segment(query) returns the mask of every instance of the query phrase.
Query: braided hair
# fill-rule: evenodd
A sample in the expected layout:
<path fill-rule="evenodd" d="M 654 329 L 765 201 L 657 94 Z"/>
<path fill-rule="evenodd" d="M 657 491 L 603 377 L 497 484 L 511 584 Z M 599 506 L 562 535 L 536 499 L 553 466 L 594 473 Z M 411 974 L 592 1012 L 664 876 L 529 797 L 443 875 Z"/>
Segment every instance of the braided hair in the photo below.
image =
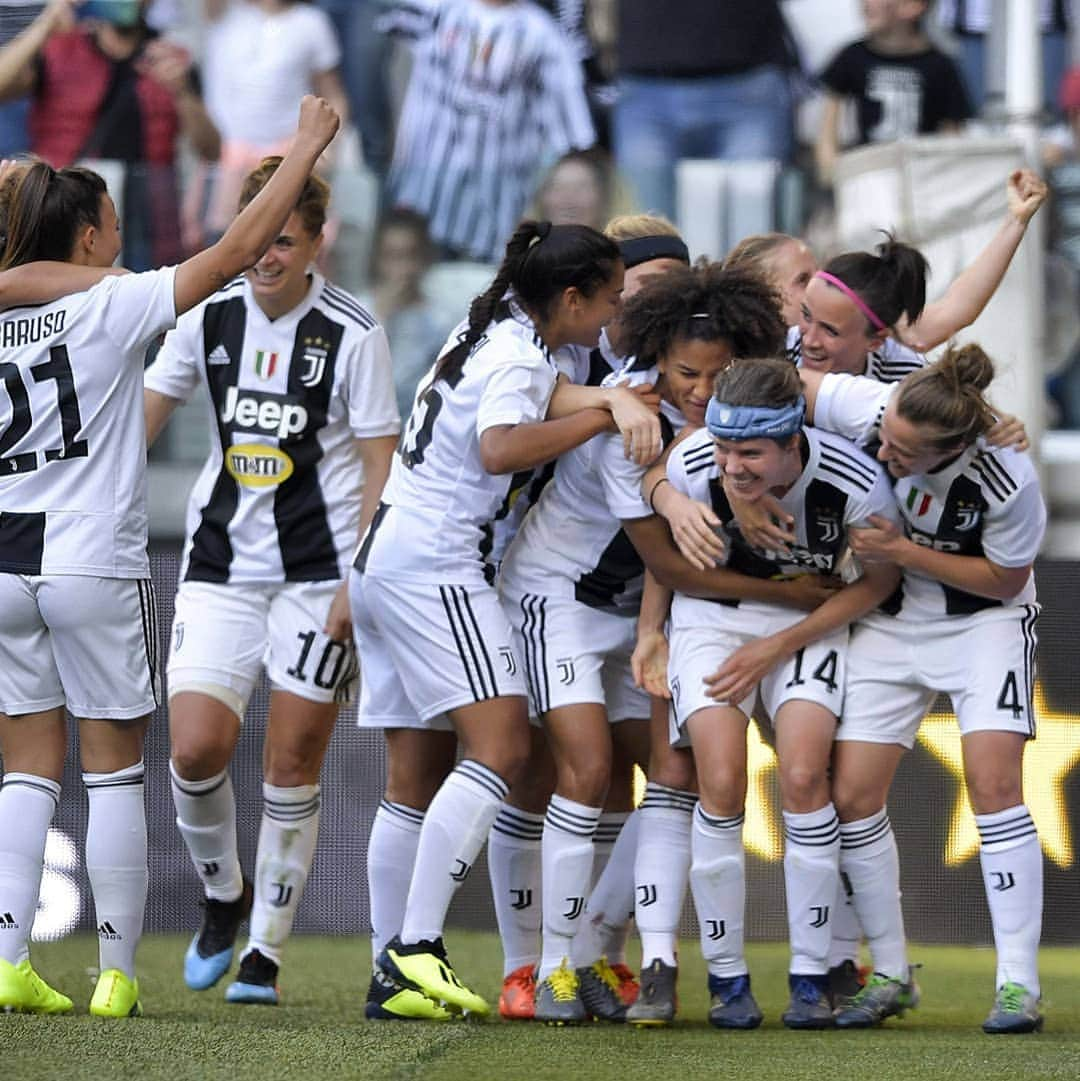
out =
<path fill-rule="evenodd" d="M 786 334 L 779 294 L 756 273 L 741 267 L 727 268 L 718 263 L 701 261 L 692 267 L 675 267 L 648 280 L 639 292 L 627 301 L 620 316 L 620 331 L 626 352 L 635 357 L 633 369 L 642 370 L 655 366 L 679 340 L 727 341 L 735 357 L 783 355 Z"/>
<path fill-rule="evenodd" d="M 510 313 L 499 308 L 509 290 L 533 319 L 542 322 L 550 316 L 555 301 L 567 288 L 575 288 L 584 296 L 591 297 L 611 278 L 621 260 L 618 245 L 601 233 L 582 225 L 553 225 L 549 222 L 523 221 L 507 243 L 504 259 L 490 287 L 472 301 L 466 330 L 459 343 L 440 358 L 434 377 L 453 381 L 459 375 L 467 357 L 493 320 L 504 318 Z"/>

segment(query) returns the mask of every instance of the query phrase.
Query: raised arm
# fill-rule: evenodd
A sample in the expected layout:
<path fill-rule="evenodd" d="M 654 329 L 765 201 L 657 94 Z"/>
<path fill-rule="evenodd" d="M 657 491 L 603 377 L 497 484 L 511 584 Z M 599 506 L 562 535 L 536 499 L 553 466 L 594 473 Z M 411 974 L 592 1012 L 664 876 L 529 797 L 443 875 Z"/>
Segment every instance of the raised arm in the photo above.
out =
<path fill-rule="evenodd" d="M 946 341 L 963 328 L 970 325 L 981 313 L 1000 284 L 1024 236 L 1029 222 L 1047 197 L 1047 185 L 1031 170 L 1023 169 L 1012 172 L 1007 181 L 1008 210 L 1004 221 L 995 235 L 970 265 L 957 276 L 940 299 L 926 306 L 919 319 L 902 332 L 903 342 L 923 353 Z"/>
<path fill-rule="evenodd" d="M 75 26 L 74 12 L 77 0 L 51 0 L 34 21 L 0 50 L 0 101 L 6 101 L 26 95 L 32 91 L 36 81 L 35 60 L 52 34 L 70 30 Z"/>
<path fill-rule="evenodd" d="M 336 134 L 339 121 L 336 113 L 324 99 L 306 96 L 301 103 L 299 126 L 292 145 L 269 182 L 231 224 L 220 241 L 179 265 L 176 275 L 175 294 L 177 314 L 185 312 L 215 292 L 236 275 L 254 265 L 278 235 L 293 208 L 315 163 Z"/>

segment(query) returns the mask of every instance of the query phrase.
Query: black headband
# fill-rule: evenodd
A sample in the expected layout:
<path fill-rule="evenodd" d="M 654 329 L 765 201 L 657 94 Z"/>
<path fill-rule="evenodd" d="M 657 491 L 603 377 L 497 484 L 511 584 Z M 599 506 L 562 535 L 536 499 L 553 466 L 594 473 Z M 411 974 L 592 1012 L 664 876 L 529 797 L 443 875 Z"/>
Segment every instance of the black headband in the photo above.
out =
<path fill-rule="evenodd" d="M 678 260 L 688 265 L 690 262 L 688 248 L 680 237 L 668 235 L 655 235 L 619 241 L 619 247 L 626 270 L 654 259 L 667 258 Z"/>

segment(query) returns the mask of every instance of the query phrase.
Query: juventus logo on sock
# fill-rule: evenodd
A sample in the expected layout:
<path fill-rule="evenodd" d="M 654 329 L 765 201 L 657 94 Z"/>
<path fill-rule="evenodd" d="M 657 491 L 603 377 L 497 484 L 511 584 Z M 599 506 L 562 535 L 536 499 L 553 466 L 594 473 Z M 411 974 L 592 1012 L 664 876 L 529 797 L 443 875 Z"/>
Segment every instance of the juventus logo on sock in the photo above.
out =
<path fill-rule="evenodd" d="M 584 908 L 585 901 L 584 897 L 578 896 L 576 897 L 569 897 L 565 898 L 569 905 L 568 910 L 562 914 L 564 919 L 571 920 L 575 920 L 579 918 Z"/>
<path fill-rule="evenodd" d="M 281 882 L 275 882 L 271 884 L 274 894 L 268 899 L 268 903 L 273 907 L 281 908 L 286 906 L 290 903 L 293 892 L 293 886 L 289 884 Z"/>
<path fill-rule="evenodd" d="M 215 861 L 204 861 L 201 866 L 204 875 L 211 877 L 218 874 L 220 870 L 219 862 Z"/>
<path fill-rule="evenodd" d="M 819 928 L 825 926 L 829 920 L 830 907 L 827 905 L 822 906 L 811 906 L 810 910 L 814 918 L 810 921 L 809 926 L 815 928 Z"/>
<path fill-rule="evenodd" d="M 533 891 L 530 889 L 512 889 L 510 892 L 512 898 L 511 908 L 515 910 L 523 910 L 532 906 L 533 902 Z"/>
<path fill-rule="evenodd" d="M 726 920 L 719 920 L 710 919 L 706 921 L 707 931 L 707 938 L 715 941 L 725 936 L 726 932 Z"/>
<path fill-rule="evenodd" d="M 998 892 L 1003 892 L 1013 888 L 1015 885 L 1015 879 L 1012 872 L 991 871 L 992 885 L 992 889 Z"/>
<path fill-rule="evenodd" d="M 641 907 L 647 907 L 657 902 L 657 888 L 655 884 L 639 884 L 636 888 L 639 894 L 637 904 Z"/>
<path fill-rule="evenodd" d="M 471 866 L 459 858 L 455 860 L 456 867 L 451 873 L 451 878 L 455 881 L 460 883 L 464 881 L 471 870 Z"/>

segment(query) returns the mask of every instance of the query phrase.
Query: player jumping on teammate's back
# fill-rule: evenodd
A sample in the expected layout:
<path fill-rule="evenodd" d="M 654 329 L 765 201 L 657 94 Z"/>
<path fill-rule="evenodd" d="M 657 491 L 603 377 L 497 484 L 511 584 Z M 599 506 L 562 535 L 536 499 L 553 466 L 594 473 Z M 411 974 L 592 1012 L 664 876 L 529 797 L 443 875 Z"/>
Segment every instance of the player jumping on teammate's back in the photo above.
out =
<path fill-rule="evenodd" d="M 6 772 L 0 794 L 0 912 L 13 916 L 0 925 L 0 1007 L 52 1013 L 71 1008 L 70 1001 L 47 988 L 30 967 L 27 944 L 40 886 L 46 837 L 59 794 L 66 747 L 65 706 L 78 719 L 83 773 L 89 800 L 86 859 L 99 929 L 100 976 L 90 1003 L 91 1013 L 109 1017 L 136 1016 L 142 1009 L 134 963 L 148 887 L 142 751 L 146 722 L 156 703 L 156 629 L 146 550 L 145 441 L 141 404 L 143 357 L 148 343 L 227 280 L 256 261 L 279 232 L 307 175 L 337 130 L 338 118 L 325 102 L 305 97 L 296 138 L 276 177 L 217 244 L 174 268 L 110 278 L 33 313 L 56 313 L 50 334 L 33 345 L 2 350 L 6 392 L 18 403 L 0 440 L 5 456 L 0 495 L 0 745 Z M 42 162 L 23 167 L 5 202 L 3 267 L 46 258 L 107 268 L 118 255 L 120 241 L 115 208 L 100 177 L 84 169 L 55 171 Z M 41 303 L 39 293 L 13 301 Z"/>
<path fill-rule="evenodd" d="M 369 858 L 377 966 L 385 979 L 461 1011 L 487 1013 L 487 1004 L 454 976 L 440 938 L 447 908 L 485 839 L 503 797 L 528 755 L 528 725 L 523 667 L 493 587 L 492 529 L 519 477 L 610 426 L 613 413 L 632 415 L 631 426 L 621 423 L 634 453 L 646 460 L 658 452 L 659 423 L 630 390 L 573 387 L 558 381 L 550 353 L 570 342 L 593 347 L 616 307 L 624 273 L 617 246 L 587 227 L 526 222 L 514 233 L 492 287 L 474 301 L 462 339 L 451 342 L 417 396 L 383 498 L 349 577 L 354 629 L 368 674 L 361 691 L 361 722 L 387 728 L 389 768 L 384 804 L 403 823 L 423 812 L 419 831 L 397 831 L 409 849 L 397 866 L 413 865 L 406 898 L 386 893 Z M 465 756 L 442 782 L 443 735 L 450 724 Z M 368 1015 L 382 1016 L 386 1003 L 373 984 Z M 385 861 L 392 853 L 373 837 L 372 847 Z"/>
<path fill-rule="evenodd" d="M 251 932 L 236 980 L 225 991 L 229 1002 L 277 1003 L 277 974 L 315 852 L 321 803 L 320 768 L 341 701 L 347 700 L 357 672 L 343 578 L 358 536 L 374 514 L 399 430 L 389 354 L 383 328 L 351 297 L 314 270 L 331 192 L 323 180 L 311 175 L 277 238 L 257 264 L 179 320 L 144 377 L 148 435 L 153 441 L 175 408 L 202 384 L 211 402 L 212 450 L 189 500 L 187 534 L 168 661 L 172 789 L 178 825 L 206 894 L 203 923 L 184 957 L 185 983 L 198 991 L 214 985 L 229 967 L 240 923 L 250 912 Z M 264 664 L 271 682 L 270 715 L 264 740 L 263 810 L 252 886 L 240 871 L 233 790 L 227 773 L 250 694 Z M 249 204 L 280 168 L 280 158 L 268 158 L 244 180 L 239 208 Z"/>

